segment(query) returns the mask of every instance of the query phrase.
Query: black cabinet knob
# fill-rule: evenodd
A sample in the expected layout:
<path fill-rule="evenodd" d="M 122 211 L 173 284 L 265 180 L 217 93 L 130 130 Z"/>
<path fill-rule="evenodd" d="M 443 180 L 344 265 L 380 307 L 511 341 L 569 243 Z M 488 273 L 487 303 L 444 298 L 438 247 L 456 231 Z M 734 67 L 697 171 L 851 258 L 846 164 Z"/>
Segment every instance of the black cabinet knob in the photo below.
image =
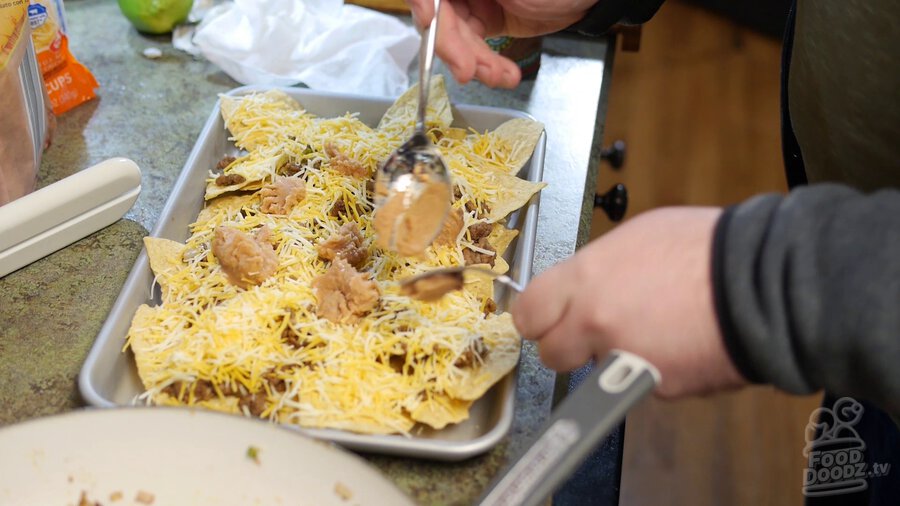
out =
<path fill-rule="evenodd" d="M 594 207 L 603 209 L 609 219 L 615 222 L 621 221 L 627 211 L 628 199 L 628 191 L 624 184 L 619 183 L 610 188 L 605 194 L 595 195 L 594 202 Z"/>
<path fill-rule="evenodd" d="M 613 145 L 602 149 L 601 152 L 601 159 L 607 161 L 613 169 L 617 169 L 621 168 L 625 162 L 626 150 L 626 143 L 622 140 L 616 140 Z"/>

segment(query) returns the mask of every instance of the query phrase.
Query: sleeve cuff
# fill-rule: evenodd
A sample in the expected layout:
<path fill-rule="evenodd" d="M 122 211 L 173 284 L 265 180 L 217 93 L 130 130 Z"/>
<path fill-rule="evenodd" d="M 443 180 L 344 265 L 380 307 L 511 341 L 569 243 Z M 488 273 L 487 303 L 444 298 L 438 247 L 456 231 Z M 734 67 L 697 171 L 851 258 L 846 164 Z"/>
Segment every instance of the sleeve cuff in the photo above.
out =
<path fill-rule="evenodd" d="M 565 30 L 586 36 L 595 37 L 603 35 L 625 15 L 626 7 L 625 1 L 600 0 L 590 8 L 582 19 Z"/>
<path fill-rule="evenodd" d="M 565 30 L 586 36 L 595 37 L 606 34 L 614 24 L 640 24 L 649 20 L 658 10 L 664 0 L 645 0 L 641 1 L 631 0 L 598 0 L 587 12 L 582 19 Z"/>
<path fill-rule="evenodd" d="M 736 208 L 732 206 L 724 210 L 714 230 L 712 257 L 712 272 L 713 296 L 716 315 L 725 347 L 732 361 L 739 372 L 747 381 L 757 384 L 763 383 L 761 376 L 752 365 L 749 358 L 749 353 L 741 346 L 735 324 L 730 311 L 731 306 L 726 285 L 726 277 L 724 256 L 726 240 L 729 226 Z"/>

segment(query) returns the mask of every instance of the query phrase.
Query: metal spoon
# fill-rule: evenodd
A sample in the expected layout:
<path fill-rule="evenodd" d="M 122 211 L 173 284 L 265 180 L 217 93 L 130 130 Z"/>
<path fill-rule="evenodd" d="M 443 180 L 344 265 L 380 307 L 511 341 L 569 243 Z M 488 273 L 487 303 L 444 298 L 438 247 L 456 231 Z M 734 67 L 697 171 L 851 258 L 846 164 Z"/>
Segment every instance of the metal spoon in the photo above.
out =
<path fill-rule="evenodd" d="M 464 282 L 464 274 L 470 272 L 488 276 L 520 293 L 524 290 L 524 287 L 507 276 L 482 267 L 472 266 L 455 266 L 435 269 L 401 280 L 400 285 L 401 293 L 423 301 L 435 301 L 452 291 L 462 289 Z"/>
<path fill-rule="evenodd" d="M 393 250 L 405 254 L 417 254 L 426 249 L 439 233 L 450 208 L 451 196 L 450 177 L 439 151 L 430 141 L 426 134 L 426 116 L 440 4 L 440 0 L 434 0 L 434 16 L 420 46 L 420 55 L 417 119 L 413 136 L 395 151 L 377 171 L 375 179 L 375 208 L 383 213 L 382 219 L 390 220 L 381 231 L 389 236 L 383 244 Z"/>

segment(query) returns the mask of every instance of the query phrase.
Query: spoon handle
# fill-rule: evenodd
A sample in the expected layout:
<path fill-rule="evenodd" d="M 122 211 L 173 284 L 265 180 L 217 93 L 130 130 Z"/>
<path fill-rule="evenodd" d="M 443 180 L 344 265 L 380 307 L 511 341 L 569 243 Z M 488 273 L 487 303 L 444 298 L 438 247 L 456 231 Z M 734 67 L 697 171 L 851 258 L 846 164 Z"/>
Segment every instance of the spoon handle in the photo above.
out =
<path fill-rule="evenodd" d="M 524 287 L 509 277 L 505 275 L 496 275 L 495 280 L 507 286 L 520 293 L 524 291 Z"/>
<path fill-rule="evenodd" d="M 434 15 L 427 31 L 420 45 L 419 64 L 419 96 L 417 114 L 416 133 L 424 134 L 425 130 L 427 106 L 434 56 L 437 27 L 440 5 L 440 0 L 434 0 Z"/>
<path fill-rule="evenodd" d="M 530 442 L 525 452 L 502 471 L 476 504 L 480 506 L 537 506 L 568 478 L 586 456 L 624 417 L 627 411 L 647 395 L 661 379 L 655 367 L 636 355 L 613 349 L 603 362 L 594 366 L 589 376 L 558 405 L 538 436 Z"/>

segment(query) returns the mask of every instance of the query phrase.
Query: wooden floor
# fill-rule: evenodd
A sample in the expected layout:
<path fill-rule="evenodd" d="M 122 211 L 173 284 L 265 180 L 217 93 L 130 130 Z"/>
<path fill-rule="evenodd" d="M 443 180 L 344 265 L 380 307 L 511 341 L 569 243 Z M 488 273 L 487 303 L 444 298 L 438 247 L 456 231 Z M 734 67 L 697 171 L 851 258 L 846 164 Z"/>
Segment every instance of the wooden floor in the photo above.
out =
<path fill-rule="evenodd" d="M 639 53 L 618 53 L 613 76 L 606 132 L 607 143 L 620 138 L 628 143 L 627 163 L 621 173 L 602 166 L 597 191 L 606 191 L 613 183 L 624 182 L 630 191 L 629 216 L 651 208 L 670 205 L 729 205 L 761 192 L 786 190 L 780 151 L 779 110 L 780 41 L 763 37 L 692 5 L 670 0 L 650 23 L 645 24 Z M 733 394 L 674 402 L 651 399 L 628 415 L 621 495 L 621 505 L 801 505 L 804 429 L 810 413 L 818 404 L 819 396 L 792 397 L 767 388 L 754 388 Z M 593 235 L 598 236 L 613 226 L 603 214 L 595 213 Z"/>

